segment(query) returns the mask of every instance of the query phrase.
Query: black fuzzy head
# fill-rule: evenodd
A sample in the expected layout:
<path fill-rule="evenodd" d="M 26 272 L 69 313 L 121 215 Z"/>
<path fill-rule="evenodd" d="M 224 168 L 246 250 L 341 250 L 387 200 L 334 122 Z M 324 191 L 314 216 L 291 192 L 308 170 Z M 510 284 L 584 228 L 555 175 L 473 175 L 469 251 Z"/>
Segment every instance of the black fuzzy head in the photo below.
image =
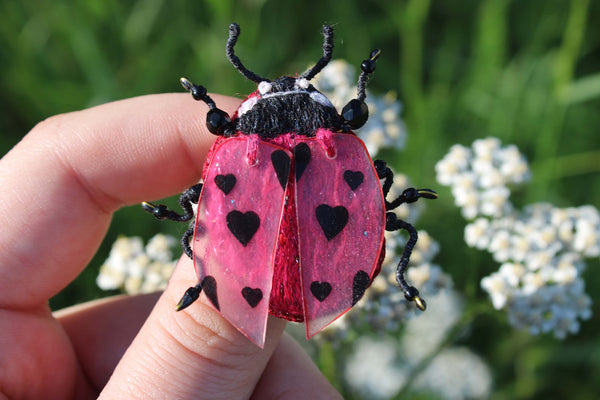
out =
<path fill-rule="evenodd" d="M 264 81 L 260 82 L 257 91 L 243 103 L 238 110 L 237 118 L 234 122 L 236 130 L 248 134 L 257 134 L 262 137 L 272 138 L 285 133 L 293 133 L 306 136 L 314 136 L 317 129 L 326 128 L 336 131 L 342 129 L 343 121 L 330 101 L 303 77 L 297 78 L 285 76 L 272 82 Z"/>

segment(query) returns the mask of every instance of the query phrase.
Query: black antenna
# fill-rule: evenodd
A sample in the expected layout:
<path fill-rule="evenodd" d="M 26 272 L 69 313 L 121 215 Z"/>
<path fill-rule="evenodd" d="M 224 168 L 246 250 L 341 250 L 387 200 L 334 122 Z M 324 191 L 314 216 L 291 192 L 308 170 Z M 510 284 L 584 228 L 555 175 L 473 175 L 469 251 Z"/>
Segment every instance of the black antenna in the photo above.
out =
<path fill-rule="evenodd" d="M 361 73 L 358 80 L 357 90 L 358 94 L 357 99 L 363 102 L 366 97 L 366 85 L 369 75 L 373 73 L 376 65 L 376 61 L 379 56 L 381 52 L 379 49 L 374 49 L 370 54 L 369 58 L 365 60 L 361 63 Z"/>
<path fill-rule="evenodd" d="M 370 52 L 369 59 L 364 60 L 361 64 L 361 73 L 358 80 L 357 97 L 358 98 L 350 100 L 348 104 L 342 109 L 341 115 L 344 122 L 350 129 L 357 129 L 363 126 L 367 122 L 369 114 L 368 107 L 364 100 L 366 97 L 366 84 L 370 75 L 374 72 L 376 65 L 376 61 L 381 52 L 378 48 Z"/>
<path fill-rule="evenodd" d="M 257 83 L 259 83 L 262 81 L 270 81 L 257 75 L 253 72 L 244 67 L 240 59 L 235 55 L 234 51 L 234 47 L 240 34 L 240 26 L 236 23 L 232 23 L 229 27 L 229 36 L 226 47 L 226 54 L 228 59 L 233 65 L 244 77 Z"/>
<path fill-rule="evenodd" d="M 313 67 L 300 76 L 304 79 L 310 80 L 316 76 L 329 62 L 331 59 L 334 46 L 334 37 L 333 28 L 329 25 L 324 25 L 323 28 L 324 41 L 323 44 L 323 55 L 314 67 Z"/>

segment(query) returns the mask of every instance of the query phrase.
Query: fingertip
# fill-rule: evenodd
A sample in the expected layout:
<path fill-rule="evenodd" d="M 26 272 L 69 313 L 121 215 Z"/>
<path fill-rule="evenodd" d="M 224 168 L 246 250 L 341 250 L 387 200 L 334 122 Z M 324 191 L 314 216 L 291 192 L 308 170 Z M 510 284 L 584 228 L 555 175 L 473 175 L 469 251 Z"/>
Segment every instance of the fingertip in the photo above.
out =
<path fill-rule="evenodd" d="M 269 320 L 264 350 L 257 346 L 244 336 L 215 310 L 203 296 L 184 310 L 177 312 L 173 311 L 173 307 L 186 289 L 197 282 L 191 260 L 182 257 L 169 284 L 146 322 L 119 364 L 104 390 L 100 398 L 113 398 L 118 395 L 122 397 L 151 399 L 157 396 L 186 399 L 199 398 L 215 399 L 224 398 L 248 398 L 253 390 L 278 343 L 286 322 L 273 318 Z"/>
<path fill-rule="evenodd" d="M 284 320 L 269 316 L 266 335 L 266 340 L 262 347 L 257 345 L 242 333 L 223 316 L 211 303 L 205 295 L 201 293 L 198 299 L 182 311 L 173 311 L 173 307 L 180 301 L 183 294 L 198 282 L 193 263 L 187 256 L 182 256 L 176 266 L 163 297 L 165 297 L 165 307 L 170 307 L 171 312 L 164 312 L 164 325 L 169 329 L 176 329 L 187 336 L 181 340 L 186 340 L 186 346 L 191 347 L 198 342 L 209 342 L 214 343 L 222 341 L 226 341 L 215 348 L 220 349 L 228 344 L 234 348 L 227 348 L 227 352 L 239 353 L 234 349 L 240 347 L 242 354 L 249 350 L 253 355 L 262 348 L 268 351 L 272 351 L 273 338 L 277 338 L 277 343 L 286 325 Z"/>

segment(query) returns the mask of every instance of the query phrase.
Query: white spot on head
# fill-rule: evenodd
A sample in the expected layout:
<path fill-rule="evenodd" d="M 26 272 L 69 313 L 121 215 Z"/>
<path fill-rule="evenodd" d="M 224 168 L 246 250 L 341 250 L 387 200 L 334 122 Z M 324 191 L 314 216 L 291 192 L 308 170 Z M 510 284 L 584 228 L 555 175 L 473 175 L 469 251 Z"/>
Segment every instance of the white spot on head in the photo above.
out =
<path fill-rule="evenodd" d="M 270 82 L 266 81 L 261 81 L 258 86 L 259 93 L 262 95 L 264 95 L 270 92 L 272 88 L 272 84 Z"/>
<path fill-rule="evenodd" d="M 254 96 L 254 97 L 249 98 L 241 104 L 238 110 L 238 116 L 242 116 L 243 115 L 247 112 L 251 110 L 258 101 L 258 97 Z"/>
<path fill-rule="evenodd" d="M 296 86 L 299 88 L 304 89 L 308 89 L 309 85 L 309 83 L 307 79 L 305 78 L 301 78 L 296 80 L 295 85 Z"/>

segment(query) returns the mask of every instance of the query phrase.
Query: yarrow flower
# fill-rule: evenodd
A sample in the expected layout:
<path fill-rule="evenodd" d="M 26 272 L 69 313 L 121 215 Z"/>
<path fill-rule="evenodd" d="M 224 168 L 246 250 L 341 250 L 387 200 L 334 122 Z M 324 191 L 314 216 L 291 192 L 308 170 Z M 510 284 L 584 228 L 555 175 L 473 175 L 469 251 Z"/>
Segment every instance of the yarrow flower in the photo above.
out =
<path fill-rule="evenodd" d="M 400 117 L 402 110 L 402 105 L 397 99 L 394 93 L 390 92 L 383 96 L 369 95 L 366 99 L 370 114 L 368 121 L 364 126 L 356 131 L 365 144 L 369 153 L 373 156 L 378 153 L 381 148 L 393 148 L 399 150 L 404 147 L 407 135 L 405 124 Z M 316 88 L 325 94 L 340 111 L 350 100 L 356 97 L 356 84 L 354 68 L 345 61 L 341 60 L 333 60 L 312 81 Z"/>
<path fill-rule="evenodd" d="M 417 379 L 415 388 L 423 391 L 436 393 L 442 399 L 451 400 L 484 399 L 489 397 L 492 387 L 492 379 L 490 369 L 481 357 L 465 347 L 453 347 L 440 352 L 426 369 Z"/>
<path fill-rule="evenodd" d="M 455 347 L 443 348 L 448 333 L 461 317 L 463 309 L 462 301 L 457 293 L 451 290 L 445 290 L 430 298 L 430 307 L 421 317 L 412 319 L 406 323 L 404 333 L 399 340 L 388 335 L 376 338 L 363 337 L 354 342 L 353 351 L 344 364 L 344 377 L 350 386 L 366 398 L 385 399 L 396 397 L 408 382 L 414 370 L 419 364 L 433 355 L 431 362 L 416 378 L 411 388 L 415 391 L 432 392 L 441 399 L 456 400 L 480 398 L 488 398 L 492 388 L 492 382 L 490 369 L 483 359 L 465 347 Z"/>
<path fill-rule="evenodd" d="M 358 340 L 354 347 L 354 351 L 346 364 L 345 373 L 345 379 L 351 386 L 370 398 L 379 399 L 389 399 L 399 392 L 405 382 L 407 374 L 403 368 L 399 361 L 398 347 L 396 342 L 389 338 L 375 340 L 365 337 Z"/>
<path fill-rule="evenodd" d="M 437 182 L 451 187 L 456 205 L 460 207 L 464 217 L 470 219 L 480 216 L 498 217 L 510 212 L 512 206 L 508 200 L 510 193 L 508 184 L 520 184 L 529 180 L 530 174 L 527 162 L 515 146 L 502 147 L 498 138 L 488 138 L 475 141 L 472 147 L 468 148 L 460 145 L 454 145 L 446 156 L 436 164 Z"/>
<path fill-rule="evenodd" d="M 499 270 L 482 280 L 481 285 L 489 294 L 496 309 L 507 308 L 509 321 L 514 326 L 527 329 L 533 334 L 552 332 L 558 338 L 563 338 L 569 333 L 576 333 L 579 329 L 579 320 L 591 317 L 591 300 L 585 292 L 585 285 L 581 275 L 586 266 L 584 258 L 596 254 L 596 248 L 599 244 L 600 228 L 598 210 L 589 206 L 561 209 L 546 203 L 538 203 L 527 207 L 523 211 L 494 221 L 487 221 L 481 218 L 468 225 L 465 232 L 465 239 L 469 245 L 487 250 L 492 254 L 495 260 L 502 263 Z M 595 233 L 590 232 L 589 225 L 595 222 Z M 583 226 L 583 232 L 577 228 Z"/>
<path fill-rule="evenodd" d="M 586 266 L 584 258 L 600 256 L 600 215 L 597 208 L 590 206 L 558 208 L 548 203 L 537 203 L 526 207 L 521 211 L 515 209 L 508 199 L 510 192 L 508 184 L 522 183 L 529 178 L 528 168 L 523 157 L 514 146 L 501 147 L 498 139 L 491 138 L 475 142 L 471 149 L 458 145 L 453 146 L 450 151 L 436 166 L 439 183 L 451 186 L 457 205 L 461 205 L 464 217 L 477 218 L 465 227 L 465 241 L 469 246 L 490 252 L 501 265 L 498 271 L 482 279 L 481 287 L 489 293 L 494 308 L 507 310 L 509 323 L 517 328 L 526 329 L 533 334 L 553 332 L 555 337 L 562 339 L 568 334 L 578 333 L 580 321 L 591 317 L 591 300 L 585 292 L 585 284 L 581 276 Z M 486 194 L 490 187 L 502 195 L 502 201 L 490 201 L 490 196 Z"/>
<path fill-rule="evenodd" d="M 162 234 L 156 234 L 145 247 L 141 238 L 137 237 L 119 237 L 113 245 L 108 258 L 102 266 L 96 282 L 99 287 L 104 290 L 122 289 L 125 293 L 130 294 L 148 293 L 165 289 L 175 265 L 172 249 L 179 243 L 173 237 Z"/>

